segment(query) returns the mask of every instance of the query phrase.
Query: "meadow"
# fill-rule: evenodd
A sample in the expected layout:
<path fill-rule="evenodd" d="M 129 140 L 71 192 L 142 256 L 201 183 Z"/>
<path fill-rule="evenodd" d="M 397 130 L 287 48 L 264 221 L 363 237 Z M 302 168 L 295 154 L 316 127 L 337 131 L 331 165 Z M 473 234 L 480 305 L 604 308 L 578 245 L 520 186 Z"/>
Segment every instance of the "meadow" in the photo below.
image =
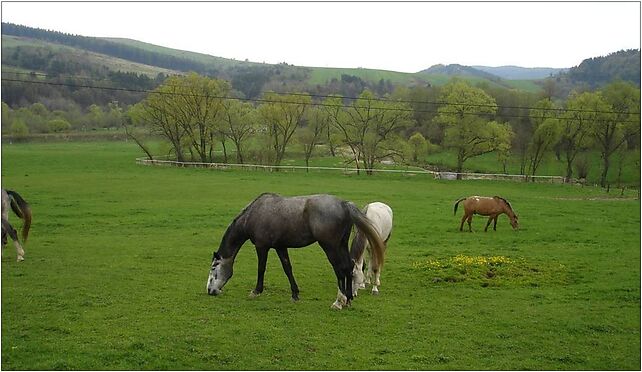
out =
<path fill-rule="evenodd" d="M 2 187 L 18 191 L 32 205 L 34 220 L 24 262 L 18 263 L 11 242 L 3 252 L 1 268 L 2 307 L 1 364 L 2 370 L 328 370 L 640 370 L 640 204 L 636 192 L 606 193 L 600 188 L 569 185 L 482 181 L 444 181 L 421 175 L 379 174 L 372 176 L 326 172 L 294 172 L 229 171 L 135 165 L 134 159 L 143 155 L 132 142 L 69 142 L 71 143 L 2 144 Z M 331 193 L 362 206 L 371 201 L 385 201 L 394 210 L 394 224 L 378 297 L 362 291 L 350 308 L 338 311 L 329 309 L 336 295 L 336 282 L 330 265 L 318 245 L 289 251 L 294 273 L 301 291 L 299 303 L 291 303 L 289 286 L 275 252 L 270 252 L 263 295 L 253 299 L 247 297 L 256 280 L 256 254 L 248 241 L 237 256 L 233 276 L 220 297 L 207 296 L 205 286 L 212 255 L 225 229 L 240 210 L 263 191 L 292 195 Z M 474 195 L 501 195 L 510 201 L 519 217 L 521 228 L 513 232 L 505 215 L 500 217 L 496 231 L 483 232 L 485 217 L 474 217 L 472 233 L 458 231 L 462 211 L 453 217 L 453 203 L 460 197 Z"/>

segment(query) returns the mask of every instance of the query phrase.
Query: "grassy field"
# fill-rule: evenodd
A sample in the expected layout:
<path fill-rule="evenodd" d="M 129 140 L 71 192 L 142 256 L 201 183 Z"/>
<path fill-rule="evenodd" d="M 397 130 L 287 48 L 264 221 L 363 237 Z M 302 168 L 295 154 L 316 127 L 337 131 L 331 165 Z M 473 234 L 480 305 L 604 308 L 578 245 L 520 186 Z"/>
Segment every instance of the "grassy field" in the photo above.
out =
<path fill-rule="evenodd" d="M 356 370 L 507 370 L 639 370 L 640 366 L 640 201 L 632 197 L 616 198 L 595 187 L 479 181 L 437 181 L 424 176 L 378 175 L 370 177 L 332 173 L 275 173 L 136 166 L 133 158 L 144 155 L 133 144 L 119 142 L 34 144 L 2 144 L 2 186 L 17 191 L 31 203 L 35 220 L 26 250 L 26 261 L 17 264 L 11 242 L 2 254 L 2 370 L 100 369 L 105 370 L 169 369 L 192 370 Z M 333 271 L 318 245 L 290 251 L 294 274 L 301 290 L 299 303 L 290 302 L 289 285 L 274 251 L 270 253 L 264 293 L 256 299 L 247 298 L 256 281 L 256 255 L 248 242 L 237 256 L 234 274 L 221 297 L 209 297 L 204 289 L 212 253 L 217 247 L 223 232 L 237 213 L 258 194 L 269 191 L 290 195 L 331 193 L 361 205 L 376 200 L 390 204 L 396 216 L 378 298 L 363 291 L 350 308 L 340 311 L 329 310 L 337 291 Z M 512 231 L 505 216 L 500 217 L 497 231 L 483 233 L 484 218 L 473 219 L 473 233 L 458 231 L 461 210 L 453 217 L 453 202 L 460 197 L 474 194 L 503 196 L 511 202 L 520 218 L 521 230 Z"/>

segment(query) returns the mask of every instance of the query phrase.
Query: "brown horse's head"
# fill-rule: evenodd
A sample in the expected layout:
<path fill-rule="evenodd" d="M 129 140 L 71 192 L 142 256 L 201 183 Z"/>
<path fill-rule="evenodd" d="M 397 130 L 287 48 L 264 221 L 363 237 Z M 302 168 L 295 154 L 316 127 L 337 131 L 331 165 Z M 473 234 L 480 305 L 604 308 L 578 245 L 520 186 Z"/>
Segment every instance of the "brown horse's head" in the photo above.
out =
<path fill-rule="evenodd" d="M 495 198 L 499 199 L 501 204 L 502 202 L 504 205 L 504 211 L 510 219 L 510 223 L 514 230 L 517 230 L 519 227 L 518 217 L 514 212 L 511 205 L 510 204 L 507 200 L 501 197 L 496 196 Z"/>
<path fill-rule="evenodd" d="M 512 213 L 512 217 L 509 213 L 510 223 L 514 230 L 516 230 L 519 228 L 518 217 L 516 214 Z"/>

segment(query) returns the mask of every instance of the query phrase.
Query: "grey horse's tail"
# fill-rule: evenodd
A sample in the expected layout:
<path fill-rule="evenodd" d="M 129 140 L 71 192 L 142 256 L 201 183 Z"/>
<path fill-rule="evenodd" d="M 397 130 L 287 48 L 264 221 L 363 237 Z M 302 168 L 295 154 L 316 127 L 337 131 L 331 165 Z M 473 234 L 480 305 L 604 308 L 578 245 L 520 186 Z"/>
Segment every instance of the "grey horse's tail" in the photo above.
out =
<path fill-rule="evenodd" d="M 17 192 L 10 190 L 5 190 L 10 197 L 11 201 L 11 207 L 14 212 L 19 218 L 23 219 L 22 236 L 22 241 L 24 245 L 27 241 L 28 235 L 32 220 L 32 216 L 31 209 L 29 205 Z"/>
<path fill-rule="evenodd" d="M 462 201 L 466 200 L 467 198 L 465 197 L 463 198 L 462 198 L 456 201 L 454 205 L 454 214 L 455 216 L 458 206 L 458 204 Z"/>
<path fill-rule="evenodd" d="M 378 233 L 373 226 L 371 222 L 364 213 L 359 210 L 353 203 L 345 202 L 345 207 L 348 211 L 353 222 L 356 226 L 358 230 L 355 239 L 359 239 L 359 233 L 362 233 L 369 242 L 372 249 L 372 255 L 374 267 L 381 268 L 384 262 L 384 258 L 385 246 Z M 353 242 L 353 248 L 351 252 L 351 258 L 359 257 L 363 252 L 364 247 L 365 249 L 365 244 L 361 244 L 355 245 Z M 355 252 L 359 250 L 362 252 Z"/>

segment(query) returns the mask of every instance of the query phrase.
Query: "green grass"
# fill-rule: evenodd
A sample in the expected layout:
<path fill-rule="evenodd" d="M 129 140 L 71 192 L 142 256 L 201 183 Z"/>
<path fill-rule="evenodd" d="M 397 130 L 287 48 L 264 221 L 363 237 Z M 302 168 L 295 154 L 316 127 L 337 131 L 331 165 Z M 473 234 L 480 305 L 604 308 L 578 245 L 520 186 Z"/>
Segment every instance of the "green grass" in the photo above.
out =
<path fill-rule="evenodd" d="M 278 173 L 138 166 L 133 159 L 142 155 L 134 144 L 117 142 L 72 143 L 2 144 L 2 186 L 17 191 L 31 203 L 35 219 L 26 249 L 26 261 L 17 264 L 11 242 L 2 256 L 2 370 L 100 369 L 209 370 L 412 370 L 638 370 L 640 366 L 640 200 L 614 197 L 595 187 L 480 181 L 437 181 L 426 176 L 376 175 L 371 177 L 330 173 Z M 350 308 L 340 311 L 329 310 L 337 291 L 332 269 L 318 246 L 289 251 L 294 273 L 301 290 L 299 303 L 290 303 L 289 286 L 274 252 L 270 253 L 264 293 L 256 299 L 247 298 L 256 281 L 256 256 L 249 242 L 237 256 L 233 277 L 220 297 L 206 296 L 205 285 L 212 252 L 217 248 L 221 235 L 234 216 L 259 193 L 269 191 L 292 195 L 332 193 L 361 205 L 378 199 L 393 207 L 395 220 L 378 298 L 362 292 Z M 512 231 L 505 216 L 499 218 L 497 231 L 483 233 L 483 217 L 473 218 L 473 233 L 458 232 L 461 211 L 453 217 L 453 200 L 470 194 L 505 196 L 518 212 L 522 229 Z M 455 267 L 457 257 L 507 257 L 491 278 L 473 259 L 462 271 Z M 445 280 L 448 275 L 458 275 L 462 280 Z M 430 261 L 440 262 L 439 266 L 421 266 Z"/>

